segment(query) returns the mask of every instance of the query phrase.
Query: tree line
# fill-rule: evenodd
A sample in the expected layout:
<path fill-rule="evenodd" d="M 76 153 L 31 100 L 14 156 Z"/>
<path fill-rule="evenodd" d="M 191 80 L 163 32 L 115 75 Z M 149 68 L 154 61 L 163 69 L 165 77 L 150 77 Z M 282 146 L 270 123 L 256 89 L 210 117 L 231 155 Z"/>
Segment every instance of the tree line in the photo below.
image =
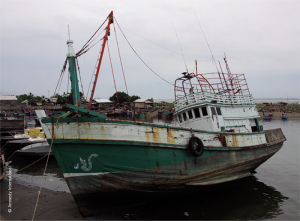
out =
<path fill-rule="evenodd" d="M 136 95 L 132 95 L 132 96 L 127 95 L 127 93 L 123 92 L 116 92 L 118 93 L 114 93 L 109 99 L 111 101 L 121 104 L 128 101 L 133 102 L 138 99 L 140 99 L 140 97 Z M 30 92 L 29 94 L 25 94 L 17 95 L 16 96 L 19 102 L 21 102 L 25 100 L 31 101 L 36 100 L 37 102 L 41 102 L 44 100 L 50 99 L 43 96 L 36 96 L 32 93 Z M 53 97 L 57 98 L 57 103 L 72 103 L 72 94 L 70 93 L 63 92 L 63 95 L 57 94 Z M 83 95 L 80 91 L 80 96 L 82 99 Z M 153 101 L 152 97 L 151 99 L 148 99 Z"/>

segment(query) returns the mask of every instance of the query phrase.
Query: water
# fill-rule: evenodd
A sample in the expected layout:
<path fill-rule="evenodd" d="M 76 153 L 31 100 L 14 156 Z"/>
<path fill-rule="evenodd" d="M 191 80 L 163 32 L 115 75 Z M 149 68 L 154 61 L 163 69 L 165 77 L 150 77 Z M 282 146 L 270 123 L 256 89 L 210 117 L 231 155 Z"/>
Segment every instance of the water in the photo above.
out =
<path fill-rule="evenodd" d="M 300 119 L 288 119 L 286 122 L 280 119 L 267 122 L 259 122 L 267 129 L 282 128 L 283 132 L 287 139 L 284 144 L 281 150 L 258 168 L 256 169 L 257 173 L 254 176 L 217 186 L 209 191 L 203 192 L 196 189 L 192 195 L 177 197 L 159 198 L 137 207 L 115 211 L 114 216 L 120 219 L 133 219 L 182 220 L 186 219 L 207 220 L 240 220 L 267 219 L 296 220 L 300 220 L 299 199 L 299 174 Z M 43 184 L 44 188 L 56 191 L 64 191 L 69 192 L 67 185 L 63 178 L 59 167 L 55 159 L 51 159 L 46 174 L 46 179 Z M 43 160 L 13 176 L 15 181 L 24 185 L 30 185 L 39 187 L 44 167 L 46 161 Z M 17 156 L 13 156 L 8 164 L 16 171 L 30 164 L 33 160 L 22 160 Z M 161 119 L 154 118 L 146 121 L 168 124 L 172 122 Z M 104 218 L 99 216 L 86 218 L 96 220 Z M 105 219 L 110 219 L 110 215 L 106 214 Z"/>

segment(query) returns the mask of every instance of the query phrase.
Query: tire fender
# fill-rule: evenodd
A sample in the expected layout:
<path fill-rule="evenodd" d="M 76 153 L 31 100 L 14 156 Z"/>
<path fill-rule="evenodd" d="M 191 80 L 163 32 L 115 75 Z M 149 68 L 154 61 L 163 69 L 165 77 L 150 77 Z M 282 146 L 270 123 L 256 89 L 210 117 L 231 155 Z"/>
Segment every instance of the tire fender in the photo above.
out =
<path fill-rule="evenodd" d="M 204 152 L 204 146 L 201 140 L 197 137 L 191 137 L 188 145 L 188 148 L 192 155 L 197 157 L 201 156 Z"/>

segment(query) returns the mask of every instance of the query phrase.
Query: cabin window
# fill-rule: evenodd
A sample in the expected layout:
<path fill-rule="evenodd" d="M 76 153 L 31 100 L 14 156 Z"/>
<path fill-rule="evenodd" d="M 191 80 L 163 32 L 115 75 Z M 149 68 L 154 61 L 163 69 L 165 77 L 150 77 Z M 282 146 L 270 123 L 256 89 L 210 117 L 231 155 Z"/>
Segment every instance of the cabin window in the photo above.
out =
<path fill-rule="evenodd" d="M 187 121 L 187 116 L 185 112 L 184 111 L 183 116 L 184 121 Z"/>
<path fill-rule="evenodd" d="M 216 115 L 216 112 L 215 107 L 211 107 L 211 109 L 212 115 Z"/>
<path fill-rule="evenodd" d="M 195 118 L 200 118 L 201 117 L 200 114 L 199 109 L 197 108 L 194 109 Z"/>
<path fill-rule="evenodd" d="M 191 110 L 189 110 L 188 113 L 189 119 L 193 119 L 193 115 Z"/>
<path fill-rule="evenodd" d="M 180 123 L 182 122 L 182 118 L 181 115 L 178 115 L 178 119 Z"/>
<path fill-rule="evenodd" d="M 216 107 L 217 115 L 222 115 L 220 107 Z"/>
<path fill-rule="evenodd" d="M 206 107 L 203 107 L 201 108 L 203 116 L 207 116 L 208 115 Z"/>

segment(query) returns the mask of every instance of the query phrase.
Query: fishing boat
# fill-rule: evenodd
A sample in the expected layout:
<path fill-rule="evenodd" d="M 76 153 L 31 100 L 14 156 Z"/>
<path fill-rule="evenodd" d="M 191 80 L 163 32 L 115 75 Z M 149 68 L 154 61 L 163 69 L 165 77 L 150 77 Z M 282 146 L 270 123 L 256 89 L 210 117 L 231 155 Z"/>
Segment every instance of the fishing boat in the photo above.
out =
<path fill-rule="evenodd" d="M 263 111 L 263 119 L 266 120 L 271 120 L 272 115 L 266 116 Z"/>
<path fill-rule="evenodd" d="M 41 143 L 46 141 L 45 135 L 41 127 L 39 128 L 40 127 L 36 128 L 24 129 L 24 133 L 22 134 L 17 134 L 2 138 L 7 140 L 6 145 L 7 146 L 6 149 L 7 152 L 13 152 L 22 148 L 25 146 L 32 144 Z"/>
<path fill-rule="evenodd" d="M 177 121 L 177 125 L 163 125 L 137 121 L 129 121 L 114 119 L 109 119 L 103 114 L 89 110 L 92 104 L 86 109 L 81 106 L 76 65 L 76 59 L 83 50 L 75 54 L 72 40 L 68 40 L 67 61 L 69 65 L 70 80 L 72 88 L 73 104 L 66 104 L 67 113 L 59 117 L 47 118 L 42 110 L 36 111 L 47 138 L 49 144 L 65 178 L 82 216 L 91 216 L 101 213 L 104 208 L 116 205 L 121 202 L 127 204 L 133 195 L 140 195 L 169 194 L 185 192 L 191 188 L 223 183 L 250 176 L 254 173 L 256 168 L 280 150 L 286 138 L 280 129 L 266 130 L 259 124 L 259 115 L 253 98 L 249 90 L 244 74 L 231 74 L 225 58 L 227 73 L 221 72 L 204 74 L 192 73 L 185 73 L 175 80 L 174 88 L 175 94 L 174 110 L 173 115 Z M 110 27 L 115 21 L 112 11 L 107 18 L 107 22 L 90 101 L 93 100 L 93 92 L 97 79 L 104 51 L 110 31 Z"/>
<path fill-rule="evenodd" d="M 45 140 L 44 142 L 32 144 L 26 146 L 21 149 L 16 151 L 16 155 L 19 155 L 25 157 L 41 157 L 48 153 L 49 152 L 50 146 Z M 53 154 L 50 150 L 50 156 L 53 156 Z"/>

